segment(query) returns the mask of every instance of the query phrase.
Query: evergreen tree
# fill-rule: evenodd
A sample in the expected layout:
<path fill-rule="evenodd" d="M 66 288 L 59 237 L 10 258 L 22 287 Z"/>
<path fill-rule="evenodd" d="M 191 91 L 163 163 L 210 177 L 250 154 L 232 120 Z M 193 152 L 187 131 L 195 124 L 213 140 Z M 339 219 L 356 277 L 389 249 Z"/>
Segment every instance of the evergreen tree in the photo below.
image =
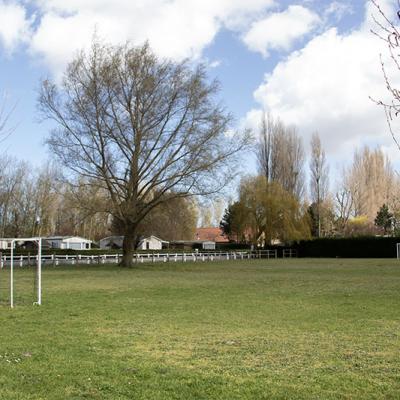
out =
<path fill-rule="evenodd" d="M 383 230 L 386 235 L 389 229 L 391 229 L 393 221 L 393 214 L 390 213 L 387 205 L 383 204 L 379 210 L 375 219 L 375 225 Z"/>
<path fill-rule="evenodd" d="M 244 231 L 246 226 L 247 216 L 247 211 L 240 202 L 235 202 L 229 205 L 225 210 L 224 214 L 220 223 L 220 227 L 226 236 L 231 240 L 238 242 L 242 242 L 246 240 Z"/>

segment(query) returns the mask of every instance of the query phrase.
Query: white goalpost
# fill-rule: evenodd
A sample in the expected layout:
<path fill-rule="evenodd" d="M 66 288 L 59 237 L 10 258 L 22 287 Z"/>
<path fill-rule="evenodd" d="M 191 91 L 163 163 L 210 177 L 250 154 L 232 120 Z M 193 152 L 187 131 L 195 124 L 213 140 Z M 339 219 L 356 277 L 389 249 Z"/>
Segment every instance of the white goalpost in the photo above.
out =
<path fill-rule="evenodd" d="M 10 307 L 14 308 L 14 269 L 15 267 L 14 252 L 15 242 L 29 242 L 37 244 L 37 261 L 35 281 L 36 283 L 36 301 L 32 304 L 41 305 L 42 301 L 42 239 L 39 237 L 34 237 L 30 238 L 22 238 L 2 239 L 10 245 L 10 267 L 9 280 L 10 290 Z"/>

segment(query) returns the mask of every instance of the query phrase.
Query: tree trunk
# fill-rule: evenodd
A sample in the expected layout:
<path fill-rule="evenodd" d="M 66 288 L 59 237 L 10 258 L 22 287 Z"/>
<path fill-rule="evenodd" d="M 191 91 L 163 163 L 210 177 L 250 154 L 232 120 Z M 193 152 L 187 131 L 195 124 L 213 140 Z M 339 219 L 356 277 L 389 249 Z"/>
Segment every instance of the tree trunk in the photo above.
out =
<path fill-rule="evenodd" d="M 136 245 L 137 240 L 136 233 L 132 232 L 132 229 L 130 232 L 125 234 L 122 247 L 123 253 L 122 258 L 120 264 L 120 266 L 125 267 L 132 267 L 133 265 L 133 255 Z"/>

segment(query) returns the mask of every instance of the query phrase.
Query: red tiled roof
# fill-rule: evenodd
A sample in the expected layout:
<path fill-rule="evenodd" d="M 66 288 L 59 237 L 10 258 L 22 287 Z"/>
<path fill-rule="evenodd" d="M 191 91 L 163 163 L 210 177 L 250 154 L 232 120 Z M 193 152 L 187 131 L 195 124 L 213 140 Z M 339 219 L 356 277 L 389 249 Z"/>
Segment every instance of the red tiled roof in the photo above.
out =
<path fill-rule="evenodd" d="M 204 227 L 200 228 L 197 228 L 196 231 L 194 240 L 205 241 L 213 241 L 218 243 L 222 243 L 229 242 L 229 239 L 225 236 L 224 235 L 222 231 L 219 227 Z"/>

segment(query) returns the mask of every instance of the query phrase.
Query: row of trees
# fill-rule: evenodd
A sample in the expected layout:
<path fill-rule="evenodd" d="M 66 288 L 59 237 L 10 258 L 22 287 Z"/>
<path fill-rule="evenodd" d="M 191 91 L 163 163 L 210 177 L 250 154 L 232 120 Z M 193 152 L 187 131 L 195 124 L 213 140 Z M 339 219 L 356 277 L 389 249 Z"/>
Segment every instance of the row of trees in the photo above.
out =
<path fill-rule="evenodd" d="M 78 235 L 96 240 L 111 234 L 119 234 L 118 226 L 107 211 L 107 204 L 108 200 L 106 194 L 102 189 L 87 185 L 82 180 L 73 185 L 64 179 L 59 169 L 54 166 L 47 166 L 35 170 L 29 164 L 3 156 L 0 160 L 0 237 L 22 237 L 58 235 Z M 172 198 L 146 216 L 140 228 L 143 235 L 155 234 L 167 240 L 193 238 L 197 222 L 197 204 L 188 199 Z"/>
<path fill-rule="evenodd" d="M 45 170 L 33 174 L 28 167 L 18 163 L 11 168 L 6 160 L 4 167 L 11 169 L 2 178 L 2 234 L 12 236 L 55 231 L 63 233 L 80 226 L 80 233 L 94 238 L 107 230 L 124 235 L 122 266 L 132 266 L 132 253 L 140 235 L 146 231 L 146 227 L 161 221 L 162 227 L 173 222 L 177 231 L 185 224 L 177 222 L 176 209 L 185 221 L 194 221 L 193 204 L 189 199 L 197 195 L 205 196 L 217 193 L 235 176 L 235 167 L 240 161 L 238 153 L 249 146 L 249 132 L 228 133 L 232 119 L 218 101 L 218 82 L 209 82 L 203 66 L 195 67 L 188 61 L 178 63 L 158 58 L 147 45 L 136 47 L 129 45 L 111 46 L 95 39 L 89 51 L 79 53 L 71 62 L 59 83 L 46 80 L 41 83 L 38 105 L 42 117 L 53 122 L 54 126 L 47 143 L 68 178 L 67 182 L 53 178 L 53 171 Z M 261 176 L 242 179 L 238 202 L 229 207 L 229 230 L 237 236 L 250 237 L 254 241 L 288 240 L 307 236 L 312 232 L 318 236 L 345 232 L 357 217 L 370 221 L 380 201 L 393 208 L 391 185 L 394 179 L 390 165 L 380 152 L 366 149 L 355 154 L 353 165 L 344 171 L 337 192 L 328 193 L 328 168 L 318 135 L 314 135 L 312 145 L 310 206 L 306 204 L 305 157 L 304 148 L 295 128 L 287 126 L 267 115 L 262 121 L 260 140 L 257 152 Z M 4 128 L 0 112 L 0 132 Z M 372 168 L 365 175 L 365 167 Z"/>
<path fill-rule="evenodd" d="M 260 123 L 259 136 L 255 149 L 259 167 L 259 176 L 242 178 L 238 192 L 238 200 L 227 208 L 221 224 L 222 229 L 234 240 L 258 243 L 271 243 L 275 240 L 285 241 L 311 237 L 359 235 L 392 234 L 396 232 L 396 221 L 400 220 L 399 181 L 389 160 L 380 149 L 370 149 L 366 147 L 354 151 L 352 163 L 341 169 L 331 191 L 329 183 L 329 168 L 319 135 L 315 133 L 311 137 L 308 168 L 309 172 L 308 186 L 305 179 L 306 157 L 302 140 L 293 127 L 286 127 L 283 122 L 264 114 Z"/>

